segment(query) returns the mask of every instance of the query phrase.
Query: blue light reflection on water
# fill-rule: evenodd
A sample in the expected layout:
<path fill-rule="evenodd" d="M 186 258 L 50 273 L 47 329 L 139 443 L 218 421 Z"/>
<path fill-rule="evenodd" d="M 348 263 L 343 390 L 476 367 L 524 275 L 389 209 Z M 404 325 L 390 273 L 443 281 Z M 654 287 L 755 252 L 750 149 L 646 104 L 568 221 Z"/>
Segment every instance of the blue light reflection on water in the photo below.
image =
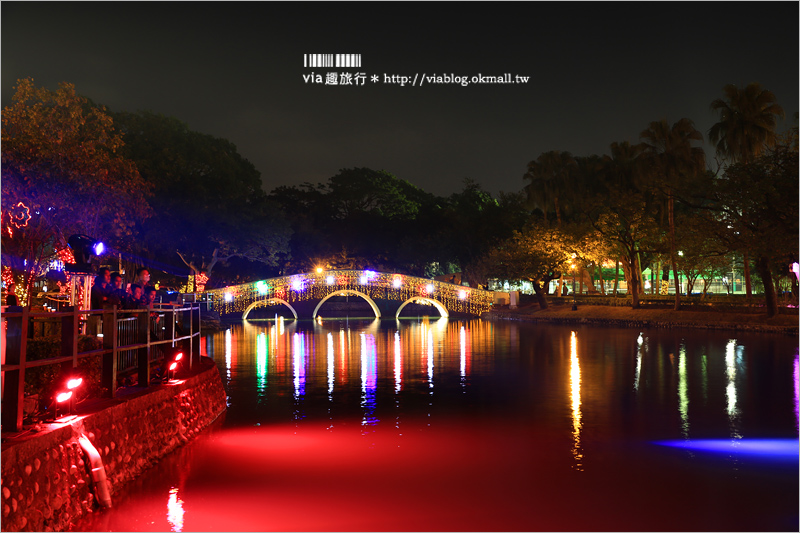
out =
<path fill-rule="evenodd" d="M 684 440 L 668 441 L 655 441 L 658 445 L 710 453 L 725 454 L 731 456 L 749 456 L 767 459 L 777 459 L 797 463 L 800 452 L 800 441 L 793 439 L 747 439 L 743 438 L 730 440 L 720 439 Z"/>

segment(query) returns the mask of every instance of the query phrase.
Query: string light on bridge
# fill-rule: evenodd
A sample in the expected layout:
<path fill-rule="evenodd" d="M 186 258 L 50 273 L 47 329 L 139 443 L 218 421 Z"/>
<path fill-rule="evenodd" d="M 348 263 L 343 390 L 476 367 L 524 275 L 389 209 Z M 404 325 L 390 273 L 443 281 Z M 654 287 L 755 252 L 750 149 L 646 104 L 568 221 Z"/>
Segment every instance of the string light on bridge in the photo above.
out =
<path fill-rule="evenodd" d="M 323 299 L 338 291 L 347 290 L 354 291 L 374 300 L 383 299 L 406 301 L 419 297 L 432 298 L 451 311 L 478 315 L 492 306 L 493 297 L 490 291 L 464 288 L 458 285 L 394 273 L 384 273 L 367 270 L 323 270 L 323 273 L 298 274 L 213 290 L 209 295 L 213 308 L 223 313 L 234 313 L 243 312 L 254 305 L 275 305 L 273 299 L 283 300 L 289 304 L 301 301 Z"/>

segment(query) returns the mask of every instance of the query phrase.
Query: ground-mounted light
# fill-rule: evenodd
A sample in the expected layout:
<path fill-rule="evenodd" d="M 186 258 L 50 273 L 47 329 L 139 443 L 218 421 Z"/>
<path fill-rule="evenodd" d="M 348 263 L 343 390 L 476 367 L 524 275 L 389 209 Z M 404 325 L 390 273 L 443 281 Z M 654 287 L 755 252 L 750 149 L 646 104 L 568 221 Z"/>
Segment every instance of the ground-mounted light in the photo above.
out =
<path fill-rule="evenodd" d="M 182 363 L 184 355 L 182 351 L 176 353 L 172 360 L 169 364 L 167 368 L 167 380 L 168 382 L 174 379 L 174 375 L 178 368 Z"/>
<path fill-rule="evenodd" d="M 105 245 L 100 241 L 83 234 L 75 234 L 70 236 L 67 243 L 72 252 L 76 264 L 71 264 L 65 265 L 65 270 L 73 272 L 91 272 L 91 260 L 92 256 L 99 256 L 105 252 Z"/>
<path fill-rule="evenodd" d="M 67 392 L 62 392 L 56 395 L 56 403 L 61 404 L 68 401 L 72 398 L 73 394 L 73 391 L 65 391 Z"/>
<path fill-rule="evenodd" d="M 83 384 L 83 378 L 73 375 L 66 378 L 66 380 L 61 382 L 64 386 L 55 395 L 53 405 L 54 409 L 53 414 L 54 420 L 58 419 L 59 408 L 66 404 L 66 409 L 69 415 L 71 414 L 75 396 L 75 390 Z"/>

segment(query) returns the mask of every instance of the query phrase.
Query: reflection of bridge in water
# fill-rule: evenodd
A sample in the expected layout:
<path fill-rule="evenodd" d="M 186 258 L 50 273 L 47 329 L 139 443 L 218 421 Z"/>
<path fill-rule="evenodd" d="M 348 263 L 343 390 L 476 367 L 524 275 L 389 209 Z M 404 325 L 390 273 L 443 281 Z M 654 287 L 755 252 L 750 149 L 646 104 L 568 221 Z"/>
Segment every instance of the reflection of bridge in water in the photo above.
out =
<path fill-rule="evenodd" d="M 399 274 L 357 270 L 338 270 L 287 276 L 206 291 L 210 310 L 217 311 L 221 316 L 241 313 L 244 320 L 254 308 L 282 305 L 288 307 L 295 318 L 317 318 L 320 309 L 327 300 L 339 296 L 351 296 L 361 298 L 367 302 L 377 318 L 388 316 L 399 317 L 403 308 L 412 303 L 434 306 L 442 317 L 447 317 L 454 313 L 477 316 L 491 308 L 493 300 L 493 292 L 428 279 Z"/>

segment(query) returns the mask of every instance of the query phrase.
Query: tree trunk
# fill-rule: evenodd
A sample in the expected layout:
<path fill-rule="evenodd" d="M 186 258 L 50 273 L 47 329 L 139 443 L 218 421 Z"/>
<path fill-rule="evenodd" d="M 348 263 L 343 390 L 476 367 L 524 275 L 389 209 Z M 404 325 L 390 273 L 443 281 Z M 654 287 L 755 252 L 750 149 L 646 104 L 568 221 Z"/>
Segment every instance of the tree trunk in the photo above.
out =
<path fill-rule="evenodd" d="M 637 250 L 635 259 L 636 267 L 634 270 L 635 275 L 637 278 L 637 285 L 638 287 L 637 294 L 643 294 L 643 277 L 641 263 L 641 259 L 639 251 Z"/>
<path fill-rule="evenodd" d="M 615 273 L 614 287 L 613 292 L 614 297 L 616 298 L 618 289 L 619 274 L 620 260 L 619 255 L 616 260 Z"/>
<path fill-rule="evenodd" d="M 764 287 L 767 313 L 767 317 L 774 317 L 778 312 L 778 308 L 777 295 L 775 290 L 769 263 L 769 258 L 762 256 L 756 260 L 756 267 L 758 272 L 762 279 Z"/>
<path fill-rule="evenodd" d="M 751 301 L 752 293 L 751 277 L 750 272 L 750 268 L 749 253 L 745 250 L 743 253 L 743 259 L 745 282 L 746 294 L 746 298 L 749 303 Z"/>
<path fill-rule="evenodd" d="M 597 267 L 598 275 L 600 283 L 600 290 L 601 294 L 605 296 L 606 294 L 602 264 L 598 264 Z"/>
<path fill-rule="evenodd" d="M 680 298 L 680 276 L 677 268 L 675 248 L 675 234 L 674 211 L 674 198 L 670 188 L 669 191 L 669 218 L 670 240 L 670 259 L 672 264 L 673 274 L 675 281 L 675 297 L 674 310 L 679 312 L 681 303 Z"/>
<path fill-rule="evenodd" d="M 662 263 L 660 257 L 657 263 L 657 267 L 655 273 L 655 279 L 653 283 L 652 292 L 655 296 L 660 294 L 661 278 Z"/>
<path fill-rule="evenodd" d="M 623 268 L 628 284 L 628 293 L 632 298 L 632 308 L 636 309 L 640 307 L 639 292 L 638 293 L 639 287 L 636 277 L 637 276 L 636 272 L 638 268 L 635 253 L 632 258 L 628 258 L 623 261 Z"/>

